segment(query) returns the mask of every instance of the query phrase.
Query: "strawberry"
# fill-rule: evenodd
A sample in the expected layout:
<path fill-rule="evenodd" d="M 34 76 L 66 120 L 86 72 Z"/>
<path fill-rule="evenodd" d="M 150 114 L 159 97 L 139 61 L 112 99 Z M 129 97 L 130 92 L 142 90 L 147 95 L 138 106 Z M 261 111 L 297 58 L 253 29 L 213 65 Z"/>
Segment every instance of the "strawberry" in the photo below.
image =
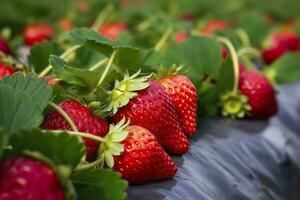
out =
<path fill-rule="evenodd" d="M 144 128 L 139 126 L 134 125 L 127 127 L 128 136 L 122 143 L 124 146 L 124 151 L 122 155 L 114 157 L 115 162 L 114 169 L 122 174 L 122 176 L 132 184 L 140 184 L 151 181 L 156 181 L 170 178 L 176 173 L 177 169 L 175 164 L 167 154 L 161 147 L 153 134 L 151 134 L 148 130 Z"/>
<path fill-rule="evenodd" d="M 183 42 L 187 39 L 188 35 L 188 31 L 185 29 L 180 30 L 176 35 L 175 34 L 174 41 L 180 43 L 178 42 Z"/>
<path fill-rule="evenodd" d="M 271 84 L 268 80 L 264 75 L 257 71 L 251 70 L 245 70 L 240 74 L 239 85 L 239 91 L 248 98 L 248 103 L 251 107 L 250 116 L 254 118 L 259 118 L 268 117 L 276 114 L 277 112 L 277 102 L 274 90 Z"/>
<path fill-rule="evenodd" d="M 5 76 L 10 76 L 14 74 L 15 72 L 11 67 L 0 63 L 0 79 Z"/>
<path fill-rule="evenodd" d="M 120 22 L 116 22 L 108 24 L 101 26 L 98 31 L 104 36 L 109 39 L 113 41 L 116 41 L 119 37 L 121 33 L 126 31 L 128 29 L 127 24 Z"/>
<path fill-rule="evenodd" d="M 41 42 L 45 40 L 49 40 L 53 38 L 54 34 L 54 30 L 49 24 L 43 23 L 41 24 L 34 24 L 26 26 L 23 32 L 23 35 L 24 43 L 29 46 L 33 46 L 33 45 Z"/>
<path fill-rule="evenodd" d="M 0 37 L 0 52 L 1 52 L 5 54 L 11 54 L 12 53 L 10 48 L 8 44 L 5 40 L 4 38 Z"/>
<path fill-rule="evenodd" d="M 62 102 L 59 106 L 67 113 L 74 123 L 79 131 L 92 134 L 98 136 L 103 136 L 107 134 L 109 128 L 109 124 L 105 120 L 100 118 L 96 116 L 86 107 L 82 105 L 78 102 L 73 100 L 69 100 Z M 66 120 L 59 113 L 55 111 L 47 115 L 42 125 L 43 128 L 53 130 L 71 130 L 70 126 Z M 99 143 L 91 139 L 83 138 L 86 148 L 86 161 L 90 161 L 94 160 L 97 155 Z"/>
<path fill-rule="evenodd" d="M 183 154 L 188 150 L 189 144 L 187 138 L 183 132 L 178 120 L 178 117 L 171 98 L 159 83 L 151 80 L 147 81 L 147 77 L 137 79 L 133 79 L 139 74 L 137 73 L 131 77 L 127 76 L 120 82 L 116 81 L 115 87 L 111 94 L 110 101 L 107 106 L 107 110 L 112 110 L 113 114 L 112 121 L 115 123 L 124 118 L 129 119 L 132 125 L 138 125 L 147 129 L 154 134 L 162 146 L 168 151 L 175 154 Z"/>
<path fill-rule="evenodd" d="M 39 161 L 26 157 L 14 157 L 6 159 L 3 163 L 0 164 L 0 199 L 3 200 L 64 200 L 66 199 L 59 181 L 55 171 L 48 165 Z"/>
<path fill-rule="evenodd" d="M 297 51 L 298 46 L 300 42 L 298 37 L 297 36 L 294 32 L 286 31 L 288 32 L 282 31 L 280 32 L 274 32 L 268 40 L 265 48 L 263 49 L 262 54 L 263 59 L 264 57 L 265 62 L 269 64 L 271 63 L 289 51 Z"/>
<path fill-rule="evenodd" d="M 215 31 L 220 30 L 224 30 L 228 28 L 228 26 L 224 21 L 218 20 L 211 20 L 210 22 L 209 20 L 205 27 L 201 30 L 201 33 L 204 35 L 212 35 Z"/>
<path fill-rule="evenodd" d="M 161 78 L 159 82 L 165 89 L 167 93 L 168 93 L 172 100 L 177 113 L 180 124 L 184 132 L 187 136 L 191 136 L 196 132 L 197 124 L 197 93 L 196 88 L 193 84 L 188 77 L 181 75 L 172 75 L 174 76 L 169 76 Z"/>
<path fill-rule="evenodd" d="M 59 22 L 60 29 L 64 31 L 69 31 L 73 29 L 74 27 L 74 25 L 72 21 L 66 18 L 62 18 Z"/>

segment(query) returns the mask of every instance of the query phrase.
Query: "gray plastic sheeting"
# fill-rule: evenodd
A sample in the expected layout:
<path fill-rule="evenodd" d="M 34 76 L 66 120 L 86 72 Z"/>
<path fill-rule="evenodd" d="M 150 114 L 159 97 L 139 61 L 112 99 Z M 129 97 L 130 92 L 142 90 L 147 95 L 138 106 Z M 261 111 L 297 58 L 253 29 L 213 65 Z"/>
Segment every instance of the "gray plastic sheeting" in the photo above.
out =
<path fill-rule="evenodd" d="M 147 184 L 139 186 L 130 186 L 128 193 L 128 200 L 241 200 L 269 200 L 281 199 L 288 200 L 296 200 L 300 199 L 299 191 L 300 187 L 298 174 L 300 167 L 300 83 L 290 85 L 284 85 L 280 87 L 280 93 L 278 97 L 280 111 L 278 115 L 268 120 L 253 120 L 249 119 L 245 120 L 233 120 L 220 118 L 209 121 L 199 128 L 198 133 L 192 138 L 189 152 L 182 156 L 173 157 L 178 167 L 178 171 L 174 178 L 170 180 Z"/>

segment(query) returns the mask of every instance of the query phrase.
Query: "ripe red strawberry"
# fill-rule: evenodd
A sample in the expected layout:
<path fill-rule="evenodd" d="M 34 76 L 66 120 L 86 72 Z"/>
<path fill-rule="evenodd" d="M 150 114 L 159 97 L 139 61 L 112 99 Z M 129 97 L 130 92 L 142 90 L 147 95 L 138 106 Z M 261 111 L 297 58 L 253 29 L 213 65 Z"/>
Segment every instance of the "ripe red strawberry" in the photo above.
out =
<path fill-rule="evenodd" d="M 242 94 L 248 97 L 248 102 L 251 108 L 251 117 L 256 118 L 268 117 L 276 114 L 277 112 L 277 102 L 274 90 L 271 84 L 264 75 L 257 71 L 251 70 L 245 70 L 240 74 L 239 85 L 239 89 Z"/>
<path fill-rule="evenodd" d="M 8 44 L 5 40 L 4 38 L 0 37 L 0 52 L 1 52 L 5 54 L 11 54 L 12 53 L 10 48 Z"/>
<path fill-rule="evenodd" d="M 14 74 L 15 72 L 11 67 L 0 63 L 0 79 L 1 79 L 5 76 L 10 76 Z"/>
<path fill-rule="evenodd" d="M 122 143 L 124 146 L 124 151 L 122 155 L 114 157 L 115 163 L 114 169 L 122 174 L 122 176 L 132 184 L 141 184 L 146 182 L 155 181 L 171 178 L 176 172 L 177 168 L 175 164 L 159 144 L 154 135 L 150 133 L 147 129 L 139 126 L 134 125 L 127 127 L 128 133 L 128 137 Z"/>
<path fill-rule="evenodd" d="M 188 35 L 188 31 L 186 29 L 182 29 L 184 30 L 181 30 L 175 35 L 174 40 L 176 42 L 183 42 L 187 39 Z"/>
<path fill-rule="evenodd" d="M 182 154 L 187 152 L 189 145 L 187 138 L 183 132 L 178 120 L 177 114 L 171 99 L 162 86 L 158 82 L 149 80 L 151 81 L 148 81 L 149 85 L 146 89 L 141 90 L 137 92 L 137 96 L 133 98 L 124 106 L 118 109 L 117 113 L 112 117 L 112 120 L 115 124 L 125 117 L 126 119 L 130 119 L 131 124 L 141 126 L 147 129 L 154 134 L 162 146 L 168 151 L 175 154 Z M 125 92 L 121 82 L 120 88 L 116 88 L 114 95 L 119 95 Z M 128 87 L 132 87 L 134 85 L 128 84 Z"/>
<path fill-rule="evenodd" d="M 26 26 L 23 33 L 23 39 L 25 44 L 29 46 L 39 43 L 45 40 L 49 40 L 53 38 L 54 34 L 54 30 L 49 24 L 43 23 L 41 24 L 34 24 Z"/>
<path fill-rule="evenodd" d="M 184 132 L 187 136 L 191 136 L 196 132 L 197 124 L 197 93 L 196 88 L 190 80 L 186 76 L 180 75 L 176 75 L 172 76 L 168 76 L 160 79 L 159 82 L 165 89 L 167 93 L 168 93 L 172 100 L 177 113 L 180 124 Z"/>
<path fill-rule="evenodd" d="M 224 30 L 228 28 L 228 26 L 224 21 L 218 20 L 210 20 L 212 21 L 208 21 L 207 25 L 201 30 L 201 33 L 204 35 L 210 35 L 214 33 L 215 31 L 220 30 Z"/>
<path fill-rule="evenodd" d="M 6 160 L 0 164 L 0 199 L 3 200 L 66 200 L 64 194 L 55 171 L 48 165 L 39 161 L 30 158 L 24 157 L 14 157 Z"/>
<path fill-rule="evenodd" d="M 127 25 L 124 23 L 120 22 L 116 22 L 114 23 L 106 24 L 99 28 L 99 32 L 104 36 L 109 39 L 113 41 L 116 41 L 119 37 L 121 33 L 126 31 L 127 29 Z"/>
<path fill-rule="evenodd" d="M 105 136 L 109 129 L 109 124 L 105 120 L 100 118 L 96 116 L 86 107 L 82 105 L 78 102 L 73 100 L 68 100 L 63 102 L 59 105 L 70 117 L 73 121 L 79 131 L 92 134 L 98 136 Z M 47 115 L 42 125 L 43 128 L 53 130 L 71 130 L 71 129 L 68 123 L 59 113 L 55 111 Z M 98 151 L 99 143 L 91 139 L 83 138 L 85 144 L 86 150 L 86 160 L 91 161 L 95 159 L 97 155 Z"/>
<path fill-rule="evenodd" d="M 268 42 L 267 47 L 263 50 L 262 55 L 266 63 L 270 64 L 271 63 L 289 51 L 297 51 L 298 46 L 300 42 L 299 38 L 297 36 L 294 32 L 274 32 Z"/>

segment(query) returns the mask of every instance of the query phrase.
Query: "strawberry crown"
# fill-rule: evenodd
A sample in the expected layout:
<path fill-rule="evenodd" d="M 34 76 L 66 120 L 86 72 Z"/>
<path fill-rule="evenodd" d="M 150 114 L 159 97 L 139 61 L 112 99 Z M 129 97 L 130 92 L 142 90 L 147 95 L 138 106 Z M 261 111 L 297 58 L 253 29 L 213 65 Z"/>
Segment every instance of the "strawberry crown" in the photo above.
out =
<path fill-rule="evenodd" d="M 145 82 L 150 78 L 151 75 L 146 76 L 138 77 L 140 73 L 140 69 L 139 71 L 131 76 L 129 76 L 128 72 L 124 75 L 124 79 L 121 81 L 116 80 L 114 88 L 110 93 L 110 94 L 106 102 L 100 111 L 95 113 L 104 116 L 110 115 L 111 116 L 115 114 L 118 110 L 120 108 L 128 104 L 130 100 L 131 99 L 137 96 L 137 91 L 139 91 L 145 89 L 149 86 L 149 82 Z"/>

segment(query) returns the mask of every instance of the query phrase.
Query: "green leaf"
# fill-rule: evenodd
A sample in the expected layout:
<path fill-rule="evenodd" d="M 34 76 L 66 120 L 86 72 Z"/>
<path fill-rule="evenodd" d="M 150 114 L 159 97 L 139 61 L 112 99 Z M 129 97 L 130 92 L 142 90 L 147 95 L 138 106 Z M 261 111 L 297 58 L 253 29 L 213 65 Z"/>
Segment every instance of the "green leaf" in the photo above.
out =
<path fill-rule="evenodd" d="M 241 40 L 237 34 L 238 33 L 232 30 L 219 30 L 215 32 L 216 35 L 224 37 L 230 40 L 230 41 L 236 50 L 240 49 L 242 46 Z"/>
<path fill-rule="evenodd" d="M 34 130 L 23 130 L 11 137 L 10 142 L 13 148 L 13 150 L 16 154 L 31 153 L 31 155 L 37 155 L 37 158 L 40 154 L 42 156 L 40 159 L 46 158 L 51 160 L 55 166 L 65 166 L 71 170 L 75 169 L 80 162 L 83 158 L 85 154 L 85 150 L 84 145 L 81 139 L 76 136 L 63 132 L 59 133 L 55 133 L 50 131 L 46 132 L 42 132 L 41 130 L 36 129 Z"/>
<path fill-rule="evenodd" d="M 7 84 L 12 86 L 14 90 L 25 94 L 31 98 L 33 104 L 37 106 L 42 110 L 46 107 L 47 103 L 51 97 L 52 95 L 52 91 L 51 87 L 47 87 L 47 83 L 44 79 L 38 78 L 36 74 L 32 73 L 25 75 L 22 74 L 24 73 L 19 72 L 17 73 L 16 73 L 12 76 L 7 76 L 3 78 L 0 82 L 0 84 Z"/>
<path fill-rule="evenodd" d="M 83 170 L 75 172 L 71 177 L 75 186 L 78 196 L 78 200 L 85 200 L 88 196 L 88 200 L 121 200 L 125 199 L 126 195 L 126 190 L 128 185 L 126 181 L 121 179 L 121 175 L 118 173 L 111 170 L 105 169 L 94 169 L 92 170 Z"/>
<path fill-rule="evenodd" d="M 0 158 L 1 160 L 2 152 L 7 143 L 7 135 L 6 137 L 5 133 L 3 133 L 1 126 L 0 129 Z"/>
<path fill-rule="evenodd" d="M 205 75 L 213 77 L 217 77 L 219 69 L 222 63 L 221 52 L 221 46 L 217 42 L 210 38 L 206 37 L 191 37 L 184 42 L 177 45 L 177 43 L 170 47 L 166 53 L 166 65 L 171 66 L 174 64 L 180 65 L 183 64 L 185 69 L 187 69 L 187 74 L 194 82 L 198 80 Z"/>
<path fill-rule="evenodd" d="M 43 42 L 33 46 L 30 50 L 30 54 L 28 58 L 30 63 L 34 66 L 35 72 L 38 73 L 42 71 L 45 67 L 49 65 L 49 57 L 52 53 L 53 54 L 59 55 L 63 53 L 63 50 L 55 43 L 48 41 L 44 41 L 46 42 Z"/>
<path fill-rule="evenodd" d="M 85 88 L 87 94 L 89 92 L 96 87 L 99 80 L 102 74 L 99 70 L 93 71 L 92 71 L 88 69 L 82 69 L 68 66 L 68 64 L 62 59 L 58 56 L 54 55 L 51 55 L 49 61 L 52 66 L 53 66 L 55 74 L 64 81 L 70 84 L 81 87 L 82 92 Z"/>
<path fill-rule="evenodd" d="M 219 71 L 217 82 L 217 85 L 220 92 L 224 94 L 224 93 L 232 91 L 234 87 L 234 70 L 232 60 L 229 58 L 227 58 L 225 62 L 223 64 L 220 70 Z"/>
<path fill-rule="evenodd" d="M 126 69 L 130 71 L 135 71 L 139 69 L 143 58 L 143 54 L 141 50 L 137 48 L 129 46 L 120 42 L 113 42 L 105 38 L 101 35 L 91 29 L 85 28 L 79 28 L 71 32 L 71 37 L 74 43 L 81 45 L 84 45 L 97 51 L 108 57 L 110 57 L 113 52 L 117 51 L 114 61 L 114 64 L 123 69 Z"/>
<path fill-rule="evenodd" d="M 277 60 L 270 66 L 265 68 L 266 75 L 270 78 L 275 80 L 278 83 L 291 83 L 296 81 L 300 79 L 300 53 L 298 52 L 295 52 L 291 53 L 287 53 Z"/>
<path fill-rule="evenodd" d="M 1 80 L 0 85 L 0 125 L 3 129 L 2 134 L 9 135 L 14 133 L 21 129 L 30 129 L 36 127 L 38 127 L 42 120 L 42 110 L 33 102 L 31 97 L 25 93 L 15 89 L 11 85 L 4 83 Z"/>

